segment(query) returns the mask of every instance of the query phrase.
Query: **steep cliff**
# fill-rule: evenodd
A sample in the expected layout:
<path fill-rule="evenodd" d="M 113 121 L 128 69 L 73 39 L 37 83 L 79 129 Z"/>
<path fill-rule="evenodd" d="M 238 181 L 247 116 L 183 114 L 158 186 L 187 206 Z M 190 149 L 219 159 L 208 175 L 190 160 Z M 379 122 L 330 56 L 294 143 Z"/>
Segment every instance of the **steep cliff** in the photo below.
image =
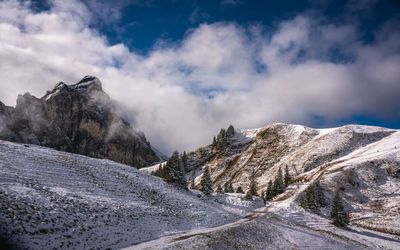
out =
<path fill-rule="evenodd" d="M 134 131 L 128 122 L 119 115 L 115 106 L 109 96 L 103 91 L 100 80 L 92 76 L 87 76 L 74 85 L 68 85 L 62 82 L 56 84 L 53 90 L 48 92 L 40 99 L 27 93 L 18 96 L 15 108 L 0 105 L 0 139 L 17 142 L 35 144 L 50 147 L 55 149 L 89 156 L 97 158 L 105 158 L 139 168 L 160 160 L 149 144 L 142 132 Z"/>

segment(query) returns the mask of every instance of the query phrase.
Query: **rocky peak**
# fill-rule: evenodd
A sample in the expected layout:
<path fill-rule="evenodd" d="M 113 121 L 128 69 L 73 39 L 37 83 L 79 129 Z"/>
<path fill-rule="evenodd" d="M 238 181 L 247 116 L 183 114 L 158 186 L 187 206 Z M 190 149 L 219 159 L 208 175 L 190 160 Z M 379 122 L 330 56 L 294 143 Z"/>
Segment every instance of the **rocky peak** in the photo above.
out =
<path fill-rule="evenodd" d="M 99 79 L 97 77 L 88 75 L 83 78 L 77 83 L 73 86 L 80 87 L 85 87 L 93 85 L 96 85 L 101 87 L 101 83 Z"/>
<path fill-rule="evenodd" d="M 17 99 L 17 103 L 15 109 L 23 111 L 24 110 L 28 111 L 32 111 L 32 109 L 34 109 L 41 105 L 40 99 L 37 98 L 33 96 L 28 92 L 27 92 L 23 95 L 18 95 Z"/>
<path fill-rule="evenodd" d="M 158 156 L 151 148 L 143 133 L 134 131 L 130 124 L 121 117 L 110 98 L 103 90 L 99 79 L 92 76 L 86 76 L 76 84 L 68 85 L 63 82 L 57 83 L 54 88 L 39 99 L 27 93 L 18 96 L 16 107 L 6 116 L 8 131 L 12 131 L 16 136 L 5 135 L 0 133 L 0 139 L 37 144 L 64 151 L 76 153 L 98 158 L 105 158 L 137 167 L 143 167 L 159 160 Z"/>

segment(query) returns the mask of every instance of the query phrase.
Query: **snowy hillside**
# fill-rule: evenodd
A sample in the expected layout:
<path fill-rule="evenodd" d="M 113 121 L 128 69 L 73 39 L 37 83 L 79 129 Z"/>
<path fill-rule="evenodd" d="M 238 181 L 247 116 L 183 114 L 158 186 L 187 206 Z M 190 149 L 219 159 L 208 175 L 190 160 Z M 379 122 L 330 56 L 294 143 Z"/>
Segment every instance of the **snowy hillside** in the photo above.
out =
<path fill-rule="evenodd" d="M 198 168 L 206 165 L 210 166 L 215 187 L 219 185 L 223 186 L 226 183 L 233 183 L 234 189 L 240 186 L 246 191 L 248 188 L 248 179 L 253 169 L 256 172 L 257 180 L 260 185 L 260 191 L 264 191 L 269 180 L 274 178 L 279 168 L 283 168 L 288 164 L 291 175 L 297 175 L 309 171 L 321 165 L 346 155 L 357 149 L 368 145 L 392 134 L 396 130 L 367 126 L 349 125 L 337 128 L 329 129 L 314 129 L 299 125 L 283 124 L 273 124 L 266 127 L 252 130 L 238 130 L 226 146 L 221 149 L 210 146 L 199 149 L 189 154 L 194 162 L 199 160 L 198 154 L 207 159 L 207 151 L 210 156 L 201 166 L 197 165 L 196 174 L 196 183 L 199 183 L 201 171 L 199 173 Z"/>
<path fill-rule="evenodd" d="M 322 189 L 327 200 L 327 207 L 322 209 L 319 215 L 328 219 L 334 192 L 339 187 L 342 191 L 346 209 L 350 214 L 350 224 L 368 229 L 400 236 L 400 131 L 377 127 L 354 125 L 349 125 L 337 128 L 325 129 L 314 129 L 299 125 L 283 124 L 273 124 L 263 128 L 251 130 L 237 130 L 235 136 L 228 138 L 228 143 L 222 148 L 211 145 L 188 154 L 192 162 L 196 162 L 198 155 L 208 160 L 202 162 L 203 166 L 209 166 L 215 189 L 219 185 L 223 186 L 227 183 L 231 183 L 235 189 L 241 187 L 246 191 L 249 187 L 249 178 L 253 170 L 258 184 L 257 190 L 260 194 L 266 190 L 268 182 L 276 177 L 279 168 L 284 170 L 287 165 L 290 175 L 301 185 L 293 192 L 293 186 L 288 187 L 287 191 L 282 197 L 289 196 L 292 203 L 299 203 L 299 198 L 307 186 L 318 180 L 321 182 Z M 195 182 L 198 186 L 201 178 L 201 165 L 191 171 L 186 175 L 196 177 Z M 200 152 L 209 152 L 209 156 Z M 248 138 L 247 142 L 241 138 Z"/>
<path fill-rule="evenodd" d="M 259 191 L 263 191 L 267 181 L 274 178 L 279 167 L 291 166 L 290 172 L 294 179 L 293 183 L 286 188 L 283 193 L 266 203 L 265 207 L 256 210 L 239 221 L 214 228 L 196 229 L 136 245 L 131 249 L 400 249 L 400 131 L 374 127 L 353 125 L 329 129 L 313 129 L 298 125 L 275 124 L 264 128 L 253 130 L 239 131 L 222 147 L 211 145 L 189 153 L 189 157 L 200 157 L 200 159 L 191 159 L 192 163 L 201 162 L 208 158 L 204 165 L 211 167 L 214 185 L 222 184 L 225 179 L 235 186 L 247 188 L 249 173 L 252 169 L 256 169 Z M 347 228 L 339 228 L 333 225 L 330 216 L 334 191 L 340 187 L 345 209 L 350 214 L 350 223 Z M 326 205 L 314 211 L 301 207 L 299 201 L 309 187 L 318 180 L 325 196 Z M 197 171 L 197 183 L 201 176 L 201 168 L 188 173 L 189 177 Z"/>
<path fill-rule="evenodd" d="M 298 125 L 274 124 L 260 129 L 230 131 L 228 137 L 219 137 L 213 144 L 188 153 L 187 179 L 195 177 L 198 187 L 203 166 L 209 166 L 215 187 L 227 183 L 248 190 L 250 172 L 255 171 L 258 192 L 265 191 L 267 181 L 274 179 L 279 168 L 287 166 L 294 181 L 282 193 L 263 205 L 260 199 L 246 200 L 243 194 L 214 194 L 208 197 L 196 191 L 186 191 L 170 185 L 148 173 L 158 168 L 160 164 L 140 170 L 107 160 L 96 159 L 37 146 L 0 141 L 0 227 L 1 243 L 16 248 L 81 248 L 176 249 L 320 249 L 400 249 L 400 131 L 375 127 L 353 125 L 329 129 L 313 129 Z M 344 206 L 350 217 L 348 229 L 338 228 L 331 224 L 330 214 L 334 193 L 337 188 L 341 190 Z M 301 201 L 307 189 L 319 180 L 326 204 L 314 211 L 300 207 Z"/>
<path fill-rule="evenodd" d="M 134 168 L 107 160 L 96 159 L 33 145 L 26 145 L 0 141 L 0 227 L 1 243 L 13 248 L 48 249 L 73 248 L 77 249 L 106 248 L 117 249 L 178 232 L 204 227 L 217 226 L 234 221 L 263 204 L 260 200 L 252 201 L 246 200 L 237 195 L 214 195 L 209 199 L 199 193 L 177 189 L 155 177 L 150 176 Z"/>

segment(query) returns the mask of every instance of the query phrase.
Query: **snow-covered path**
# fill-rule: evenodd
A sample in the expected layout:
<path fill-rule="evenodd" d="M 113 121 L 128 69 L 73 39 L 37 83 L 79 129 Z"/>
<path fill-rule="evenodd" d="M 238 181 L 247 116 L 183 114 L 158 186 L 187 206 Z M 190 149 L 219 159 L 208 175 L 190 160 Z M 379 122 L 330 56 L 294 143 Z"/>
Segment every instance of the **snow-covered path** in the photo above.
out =
<path fill-rule="evenodd" d="M 243 218 L 237 221 L 220 226 L 215 227 L 203 228 L 196 229 L 181 233 L 179 233 L 167 236 L 161 237 L 157 239 L 141 243 L 124 249 L 127 250 L 132 249 L 158 249 L 168 245 L 175 242 L 188 239 L 196 236 L 208 234 L 221 230 L 237 226 L 244 223 L 254 220 L 261 217 L 267 213 L 269 206 L 265 207 L 262 207 L 255 210 L 251 213 L 247 215 Z"/>
<path fill-rule="evenodd" d="M 337 172 L 338 167 L 342 170 L 351 165 L 347 165 L 348 162 L 353 162 L 362 161 L 365 156 L 373 154 L 376 157 L 377 148 L 382 148 L 382 146 L 390 145 L 390 148 L 385 147 L 381 154 L 390 154 L 393 150 L 393 140 L 398 143 L 399 131 L 390 136 L 353 152 L 353 153 L 323 165 L 305 174 L 306 177 L 301 184 L 295 183 L 288 187 L 284 193 L 278 196 L 264 207 L 255 210 L 243 218 L 235 222 L 216 227 L 196 229 L 185 232 L 167 236 L 135 245 L 125 249 L 189 249 L 192 247 L 200 248 L 204 244 L 212 248 L 217 248 L 218 243 L 210 243 L 210 239 L 225 232 L 229 232 L 238 228 L 242 231 L 252 231 L 254 226 L 264 225 L 266 231 L 273 229 L 283 234 L 288 242 L 279 242 L 281 247 L 308 249 L 400 249 L 400 238 L 395 236 L 350 226 L 346 229 L 337 228 L 330 224 L 330 220 L 311 213 L 298 206 L 295 201 L 299 194 L 305 190 L 311 183 L 333 173 Z M 247 242 L 251 246 L 258 248 L 251 243 Z M 270 248 L 274 248 L 272 244 Z"/>

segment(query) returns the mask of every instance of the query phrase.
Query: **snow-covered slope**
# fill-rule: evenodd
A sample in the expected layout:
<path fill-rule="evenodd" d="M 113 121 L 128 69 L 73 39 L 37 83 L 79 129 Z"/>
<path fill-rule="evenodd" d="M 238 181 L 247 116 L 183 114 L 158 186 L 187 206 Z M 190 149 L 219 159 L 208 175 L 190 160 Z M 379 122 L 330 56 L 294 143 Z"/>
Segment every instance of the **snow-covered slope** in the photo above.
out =
<path fill-rule="evenodd" d="M 346 209 L 350 214 L 350 223 L 365 228 L 400 236 L 400 131 L 378 127 L 355 125 L 326 129 L 314 129 L 299 125 L 283 124 L 273 124 L 264 128 L 243 131 L 237 130 L 235 135 L 223 149 L 210 145 L 200 150 L 208 152 L 212 156 L 200 166 L 191 171 L 188 175 L 196 177 L 195 182 L 199 185 L 201 174 L 201 166 L 209 166 L 215 189 L 219 185 L 223 186 L 227 183 L 232 183 L 235 190 L 239 185 L 246 191 L 249 187 L 249 177 L 254 169 L 259 193 L 266 190 L 269 180 L 274 180 L 280 167 L 283 171 L 287 165 L 291 176 L 295 178 L 297 182 L 301 182 L 294 192 L 289 189 L 282 197 L 291 197 L 289 204 L 298 203 L 299 197 L 308 185 L 319 179 L 327 200 L 327 207 L 320 210 L 320 216 L 328 219 L 334 192 L 339 187 L 342 191 Z M 195 159 L 191 162 L 196 162 L 197 151 L 187 154 Z M 245 145 L 239 138 L 251 138 Z M 237 144 L 242 145 L 238 150 Z"/>
<path fill-rule="evenodd" d="M 79 249 L 99 248 L 104 249 L 110 248 L 115 249 L 154 239 L 171 233 L 205 227 L 221 225 L 237 220 L 253 209 L 262 205 L 260 200 L 253 201 L 245 200 L 239 195 L 214 195 L 208 198 L 196 192 L 182 190 L 165 183 L 159 179 L 145 174 L 134 168 L 107 160 L 96 159 L 33 145 L 26 145 L 0 141 L 0 227 L 1 243 L 13 248 L 48 249 L 72 248 Z"/>
<path fill-rule="evenodd" d="M 0 234 L 6 243 L 19 248 L 116 248 L 129 247 L 135 249 L 225 249 L 239 248 L 260 249 L 318 249 L 322 248 L 341 249 L 400 249 L 400 131 L 375 127 L 350 125 L 331 129 L 313 129 L 298 125 L 274 124 L 263 128 L 252 130 L 238 130 L 222 143 L 216 143 L 188 153 L 187 179 L 197 176 L 196 183 L 200 181 L 201 167 L 205 165 L 210 167 L 214 186 L 232 183 L 235 189 L 240 185 L 244 190 L 248 189 L 250 172 L 255 171 L 259 192 L 264 191 L 269 180 L 274 179 L 277 171 L 287 165 L 295 182 L 286 188 L 284 193 L 276 197 L 258 210 L 251 211 L 262 205 L 259 200 L 255 202 L 243 199 L 241 194 L 220 195 L 216 194 L 208 198 L 195 191 L 183 191 L 145 173 L 158 167 L 147 168 L 142 171 L 107 160 L 101 160 L 57 151 L 37 146 L 0 142 Z M 327 204 L 314 213 L 299 206 L 299 200 L 307 188 L 316 181 L 320 182 Z M 329 216 L 334 191 L 340 188 L 345 208 L 350 216 L 350 225 L 346 230 L 332 226 Z"/>
<path fill-rule="evenodd" d="M 244 249 L 333 249 L 337 250 L 346 249 L 391 249 L 395 250 L 399 249 L 400 243 L 400 239 L 394 236 L 361 228 L 351 226 L 345 229 L 335 227 L 329 223 L 329 221 L 303 210 L 292 203 L 293 206 L 286 206 L 284 210 L 282 205 L 280 210 L 274 209 L 274 204 L 269 204 L 261 210 L 257 210 L 249 216 L 239 221 L 222 226 L 205 230 L 195 230 L 182 234 L 162 238 L 141 244 L 129 249 Z"/>
<path fill-rule="evenodd" d="M 199 183 L 201 171 L 197 169 L 205 165 L 209 165 L 214 181 L 214 186 L 223 185 L 228 182 L 233 184 L 234 190 L 241 185 L 244 190 L 248 189 L 248 179 L 253 169 L 256 174 L 259 185 L 259 191 L 264 191 L 269 180 L 274 178 L 279 168 L 283 168 L 288 164 L 291 175 L 296 175 L 309 171 L 321 165 L 349 154 L 357 149 L 368 145 L 392 134 L 396 130 L 369 126 L 351 125 L 330 129 L 313 129 L 301 125 L 281 124 L 273 124 L 266 127 L 252 130 L 238 130 L 235 135 L 230 141 L 227 147 L 219 149 L 210 145 L 190 153 L 189 155 L 194 163 L 198 159 L 199 151 L 207 151 L 201 154 L 205 158 L 210 155 L 201 165 L 197 165 L 196 174 L 196 183 Z M 193 171 L 188 174 L 193 176 Z M 247 137 L 247 141 L 242 139 Z"/>
<path fill-rule="evenodd" d="M 227 177 L 234 186 L 246 184 L 247 169 L 255 168 L 258 172 L 258 182 L 261 191 L 267 179 L 274 178 L 278 167 L 290 165 L 295 182 L 287 187 L 283 193 L 267 203 L 264 208 L 258 209 L 241 220 L 218 227 L 191 231 L 166 237 L 135 246 L 135 249 L 400 249 L 400 131 L 383 128 L 353 125 L 329 129 L 313 129 L 297 125 L 275 124 L 252 133 L 238 131 L 227 147 L 217 149 L 212 146 L 204 147 L 199 151 L 210 152 L 214 155 L 204 164 L 212 167 L 214 181 L 221 181 L 220 175 L 235 174 Z M 317 212 L 311 211 L 300 206 L 299 199 L 307 188 L 318 180 L 325 196 L 326 207 L 319 207 Z M 334 226 L 329 216 L 334 192 L 340 188 L 345 210 L 350 214 L 350 225 L 346 228 L 339 228 Z M 231 153 L 232 145 L 238 144 L 242 145 L 243 141 L 236 139 L 253 134 L 252 140 L 239 153 Z M 232 157 L 236 159 L 230 165 L 223 162 L 231 162 Z M 197 152 L 188 153 L 192 155 L 202 155 Z"/>

